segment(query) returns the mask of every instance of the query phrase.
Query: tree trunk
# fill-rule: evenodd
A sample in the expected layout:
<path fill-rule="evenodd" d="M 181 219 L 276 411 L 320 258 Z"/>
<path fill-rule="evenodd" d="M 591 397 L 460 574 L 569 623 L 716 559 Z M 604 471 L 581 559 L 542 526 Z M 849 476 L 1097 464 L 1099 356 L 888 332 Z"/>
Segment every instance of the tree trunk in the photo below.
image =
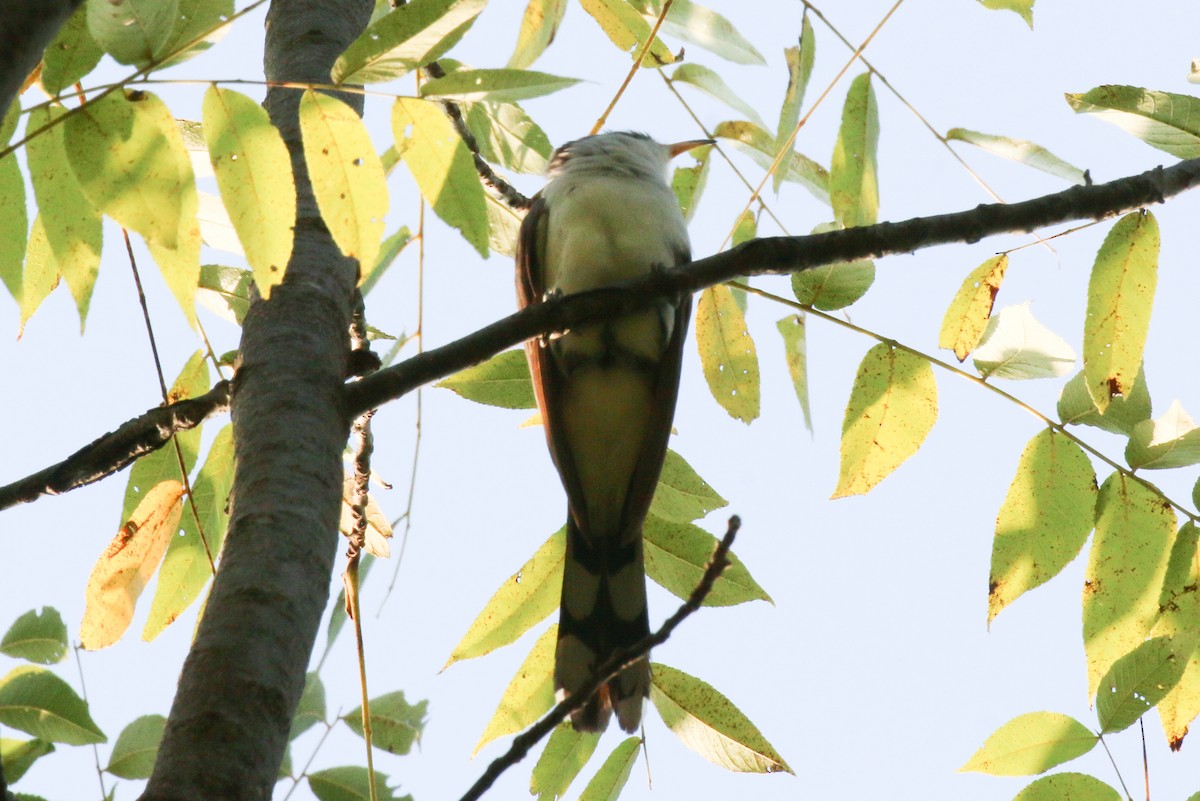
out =
<path fill-rule="evenodd" d="M 232 407 L 237 459 L 230 525 L 219 568 L 195 642 L 186 660 L 155 767 L 143 799 L 269 799 L 285 751 L 290 724 L 304 685 L 306 667 L 328 596 L 341 502 L 342 454 L 349 430 L 341 399 L 348 352 L 347 335 L 357 274 L 357 263 L 341 255 L 318 215 L 304 163 L 297 116 L 299 90 L 270 89 L 265 104 L 291 151 L 298 198 L 295 246 L 283 284 L 274 289 L 269 301 L 255 303 L 246 317 Z M 326 83 L 334 60 L 364 28 L 372 8 L 371 0 L 275 0 L 267 17 L 265 68 L 269 80 Z M 360 112 L 362 96 L 342 96 Z"/>

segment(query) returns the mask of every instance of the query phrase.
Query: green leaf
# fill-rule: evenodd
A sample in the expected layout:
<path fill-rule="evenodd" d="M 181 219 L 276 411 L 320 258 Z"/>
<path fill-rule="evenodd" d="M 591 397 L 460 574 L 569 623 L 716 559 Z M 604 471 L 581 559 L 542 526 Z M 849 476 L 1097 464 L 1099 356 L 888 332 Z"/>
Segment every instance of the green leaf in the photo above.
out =
<path fill-rule="evenodd" d="M 488 230 L 488 246 L 492 251 L 509 258 L 514 258 L 515 256 L 522 216 L 507 203 L 490 193 L 484 193 Z"/>
<path fill-rule="evenodd" d="M 713 131 L 713 138 L 729 140 L 763 169 L 769 169 L 776 156 L 773 137 L 760 127 L 749 121 L 726 121 L 718 124 Z M 786 180 L 798 183 L 807 189 L 814 197 L 826 204 L 830 203 L 830 176 L 828 170 L 802 154 L 794 152 L 789 158 L 789 166 L 786 172 Z"/>
<path fill-rule="evenodd" d="M 65 625 L 58 611 L 52 607 L 43 607 L 40 613 L 36 610 L 30 610 L 22 615 L 13 623 L 0 641 L 0 652 L 8 656 L 42 664 L 51 664 L 61 661 L 67 652 L 67 633 Z"/>
<path fill-rule="evenodd" d="M 739 64 L 764 65 L 767 61 L 753 46 L 726 18 L 710 9 L 687 0 L 674 0 L 663 23 L 662 31 L 666 34 L 696 45 L 728 61 Z M 633 0 L 633 2 L 650 21 L 657 20 L 661 10 L 662 0 Z"/>
<path fill-rule="evenodd" d="M 142 634 L 143 641 L 151 641 L 179 617 L 200 595 L 213 576 L 213 565 L 220 551 L 228 524 L 234 465 L 233 426 L 227 423 L 215 438 L 203 465 L 192 483 L 191 505 L 195 508 L 186 510 L 181 520 L 181 535 L 172 537 L 159 569 L 156 590 Z"/>
<path fill-rule="evenodd" d="M 1157 222 L 1152 213 L 1139 211 L 1128 214 L 1114 225 L 1098 252 L 1089 282 L 1087 312 L 1084 328 L 1083 361 L 1088 390 L 1097 409 L 1103 413 L 1114 395 L 1129 395 L 1142 365 L 1142 358 L 1156 286 L 1160 240 Z"/>
<path fill-rule="evenodd" d="M 728 286 L 718 285 L 706 289 L 701 295 L 696 314 L 696 336 L 705 377 L 713 397 L 731 416 L 747 424 L 758 417 L 760 405 L 760 379 L 756 349 L 745 322 L 744 316 Z"/>
<path fill-rule="evenodd" d="M 1197 558 L 1200 529 L 1189 520 L 1179 530 L 1172 546 L 1159 602 L 1160 616 L 1153 630 L 1153 635 L 1177 638 L 1194 636 L 1200 629 L 1200 595 L 1195 591 L 1200 582 L 1200 562 Z M 1160 721 L 1171 750 L 1179 750 L 1192 722 L 1200 712 L 1200 649 L 1192 649 L 1179 682 L 1157 704 Z"/>
<path fill-rule="evenodd" d="M 472 103 L 465 110 L 465 116 L 468 127 L 475 136 L 481 154 L 485 159 L 521 173 L 544 174 L 553 149 L 545 133 L 526 113 L 521 107 L 513 103 Z"/>
<path fill-rule="evenodd" d="M 253 270 L 256 283 L 264 299 L 269 298 L 271 289 L 282 281 L 292 251 L 296 212 L 296 193 L 289 154 L 281 136 L 262 106 L 243 94 L 213 86 L 205 94 L 203 105 L 203 125 L 209 156 L 225 208 L 236 231 L 244 253 Z"/>
<path fill-rule="evenodd" d="M 28 142 L 26 148 L 32 183 L 47 241 L 58 269 L 67 283 L 76 303 L 82 332 L 99 268 L 102 245 L 102 227 L 100 217 L 84 194 L 68 163 L 64 142 L 64 126 L 58 123 Z M 35 109 L 31 112 L 28 124 L 30 130 L 52 124 L 67 113 L 63 106 L 51 105 Z"/>
<path fill-rule="evenodd" d="M 411 796 L 397 797 L 394 789 L 387 786 L 388 775 L 378 771 L 374 771 L 376 795 L 371 793 L 370 774 L 364 766 L 341 766 L 314 772 L 307 775 L 310 788 L 319 801 L 411 801 Z"/>
<path fill-rule="evenodd" d="M 972 355 L 973 364 L 985 379 L 994 377 L 1018 380 L 1056 377 L 1069 373 L 1075 363 L 1075 353 L 1068 343 L 1035 319 L 1027 304 L 1003 308 L 990 318 L 982 336 Z"/>
<path fill-rule="evenodd" d="M 809 432 L 813 433 L 808 384 L 806 338 L 806 323 L 804 314 L 793 314 L 781 319 L 776 324 L 784 343 L 784 352 L 789 373 L 804 418 L 805 426 Z"/>
<path fill-rule="evenodd" d="M 530 786 L 530 794 L 538 796 L 539 801 L 556 801 L 564 796 L 571 783 L 591 757 L 595 750 L 600 738 L 599 734 L 578 732 L 568 723 L 564 722 L 553 731 L 532 772 Z"/>
<path fill-rule="evenodd" d="M 882 343 L 870 349 L 859 366 L 844 418 L 840 451 L 841 455 L 838 483 L 832 497 L 837 498 L 868 492 L 916 452 L 936 421 L 938 410 L 936 383 L 929 363 L 917 356 Z"/>
<path fill-rule="evenodd" d="M 1084 171 L 1066 162 L 1044 148 L 1032 142 L 1015 138 L 992 135 L 961 128 L 952 128 L 944 135 L 947 140 L 962 141 L 976 146 L 993 154 L 1045 172 L 1075 184 L 1084 185 L 1088 182 Z"/>
<path fill-rule="evenodd" d="M 1104 85 L 1082 94 L 1065 94 L 1068 104 L 1078 113 L 1089 113 L 1118 126 L 1151 146 L 1182 159 L 1200 158 L 1200 98 L 1167 92 L 1153 91 L 1132 86 Z"/>
<path fill-rule="evenodd" d="M 953 350 L 957 359 L 962 363 L 979 342 L 988 323 L 995 300 L 1008 265 L 1008 255 L 1002 254 L 985 261 L 969 274 L 953 298 L 943 318 L 937 345 L 941 348 Z"/>
<path fill-rule="evenodd" d="M 1099 738 L 1085 726 L 1070 716 L 1049 712 L 1033 712 L 1016 717 L 1006 723 L 989 736 L 981 748 L 960 768 L 960 772 L 979 772 L 1000 776 L 1035 775 L 1087 753 L 1097 744 Z"/>
<path fill-rule="evenodd" d="M 650 514 L 668 521 L 686 523 L 705 517 L 709 512 L 727 505 L 727 501 L 708 485 L 681 456 L 668 448 L 664 464 L 650 508 Z"/>
<path fill-rule="evenodd" d="M 87 23 L 91 34 L 97 43 L 119 63 L 144 67 L 165 53 L 164 47 L 169 40 L 178 14 L 179 0 L 124 0 L 114 3 L 103 0 L 87 0 Z"/>
<path fill-rule="evenodd" d="M 563 566 L 565 555 L 565 528 L 554 533 L 523 566 L 496 591 L 455 648 L 443 669 L 460 660 L 478 657 L 511 643 L 559 607 Z"/>
<path fill-rule="evenodd" d="M 372 83 L 392 80 L 437 59 L 457 43 L 471 26 L 488 0 L 413 0 L 392 11 L 369 26 L 338 58 L 331 72 L 332 83 Z"/>
<path fill-rule="evenodd" d="M 1067 772 L 1055 774 L 1038 779 L 1023 789 L 1014 797 L 1013 801 L 1075 801 L 1122 801 L 1123 797 L 1116 789 L 1098 779 L 1085 774 Z"/>
<path fill-rule="evenodd" d="M 24 271 L 20 274 L 21 282 L 20 288 L 16 296 L 19 300 L 20 316 L 18 332 L 19 339 L 27 322 L 58 284 L 59 278 L 58 267 L 51 250 L 40 214 L 35 218 L 26 243 Z"/>
<path fill-rule="evenodd" d="M 633 766 L 636 761 L 641 740 L 637 737 L 627 737 L 610 754 L 597 772 L 592 778 L 580 796 L 580 801 L 616 801 L 627 782 Z"/>
<path fill-rule="evenodd" d="M 1083 599 L 1083 631 L 1088 673 L 1088 695 L 1094 696 L 1101 678 L 1112 664 L 1144 641 L 1159 612 L 1158 599 L 1168 561 L 1171 540 L 1175 529 L 1175 516 L 1160 495 L 1132 479 L 1115 472 L 1101 486 L 1096 509 L 1095 535 L 1086 569 Z"/>
<path fill-rule="evenodd" d="M 793 133 L 799 120 L 800 109 L 813 68 L 815 56 L 815 36 L 806 10 L 802 18 L 802 27 L 799 46 L 784 49 L 785 59 L 788 69 L 788 82 L 780 112 L 775 141 L 775 150 L 779 152 L 794 139 Z M 773 177 L 773 189 L 778 194 L 789 166 L 792 155 L 789 148 Z"/>
<path fill-rule="evenodd" d="M 1035 0 L 978 0 L 985 8 L 996 10 L 1007 10 L 1018 14 L 1032 30 L 1033 22 L 1032 14 Z M 1030 798 L 1024 801 L 1032 801 Z M 1074 800 L 1075 796 L 1070 797 Z"/>
<path fill-rule="evenodd" d="M 690 85 L 712 98 L 727 105 L 760 127 L 765 125 L 754 108 L 743 99 L 741 95 L 729 86 L 717 72 L 698 63 L 688 62 L 679 65 L 670 76 L 671 82 Z"/>
<path fill-rule="evenodd" d="M 423 196 L 442 220 L 460 231 L 465 239 L 483 256 L 487 256 L 488 219 L 483 190 L 474 167 L 472 155 L 440 107 L 429 101 L 401 97 L 396 100 L 392 110 L 392 128 L 399 152 L 412 173 Z"/>
<path fill-rule="evenodd" d="M 234 0 L 179 0 L 179 12 L 167 43 L 163 48 L 163 52 L 176 54 L 161 63 L 160 68 L 176 65 L 203 53 L 228 33 L 229 26 L 220 24 L 234 16 Z M 197 40 L 203 33 L 208 35 Z"/>
<path fill-rule="evenodd" d="M 1123 730 L 1134 723 L 1161 700 L 1178 682 L 1197 643 L 1193 634 L 1175 638 L 1157 637 L 1144 642 L 1116 661 L 1101 680 L 1096 697 L 1096 710 L 1102 733 L 1107 734 Z"/>
<path fill-rule="evenodd" d="M 121 778 L 130 779 L 148 779 L 151 774 L 166 724 L 166 718 L 161 715 L 152 714 L 139 717 L 126 726 L 119 736 L 113 748 L 106 771 Z"/>
<path fill-rule="evenodd" d="M 23 261 L 27 248 L 29 222 L 25 194 L 25 182 L 14 150 L 0 159 L 0 198 L 4 199 L 5 214 L 0 214 L 0 279 L 18 304 L 22 304 L 23 280 Z M 7 143 L 15 129 L 20 113 L 20 105 L 14 101 L 3 118 L 0 141 Z"/>
<path fill-rule="evenodd" d="M 830 166 L 830 198 L 836 219 L 846 228 L 871 225 L 877 221 L 879 200 L 876 158 L 879 134 L 878 107 L 870 80 L 870 73 L 864 73 L 853 80 L 844 105 L 841 123 Z"/>
<path fill-rule="evenodd" d="M 78 745 L 106 742 L 107 738 L 90 717 L 87 703 L 78 696 L 72 688 L 56 675 L 42 668 L 30 665 L 17 667 L 0 680 L 0 724 L 26 732 L 41 740 Z"/>
<path fill-rule="evenodd" d="M 551 94 L 579 83 L 578 79 L 562 77 L 529 70 L 501 69 L 463 69 L 429 81 L 421 86 L 420 93 L 422 97 L 444 98 L 469 102 L 489 101 L 494 102 L 512 102 Z"/>
<path fill-rule="evenodd" d="M 626 0 L 579 0 L 580 6 L 598 23 L 610 40 L 617 48 L 635 58 L 641 55 L 643 46 L 650 36 L 651 24 L 634 10 Z M 655 37 L 646 56 L 641 63 L 641 67 L 660 67 L 675 62 L 675 56 L 659 38 Z"/>
<path fill-rule="evenodd" d="M 1151 400 L 1143 368 L 1138 374 L 1129 395 L 1112 397 L 1108 406 L 1102 415 L 1096 408 L 1088 391 L 1085 376 L 1082 371 L 1073 376 L 1064 386 L 1057 405 L 1057 412 L 1061 421 L 1066 424 L 1082 424 L 1094 426 L 1110 432 L 1130 436 L 1138 424 L 1149 419 L 1151 414 Z"/>
<path fill-rule="evenodd" d="M 1013 480 L 998 514 L 989 576 L 988 623 L 1017 598 L 1051 579 L 1078 555 L 1092 529 L 1097 492 L 1096 478 L 1090 462 L 1079 445 L 1047 428 L 1033 437 L 1022 454 Z"/>
<path fill-rule="evenodd" d="M 426 721 L 428 702 L 423 700 L 415 704 L 408 704 L 402 691 L 394 691 L 371 700 L 369 705 L 374 747 L 399 755 L 409 754 L 414 743 L 419 743 Z M 362 711 L 360 706 L 343 716 L 342 720 L 359 736 L 363 736 Z"/>
<path fill-rule="evenodd" d="M 692 166 L 682 166 L 675 168 L 672 177 L 671 186 L 686 221 L 691 221 L 707 180 L 712 149 L 710 146 L 702 146 L 689 151 L 696 163 Z"/>
<path fill-rule="evenodd" d="M 1136 425 L 1126 447 L 1126 460 L 1132 469 L 1163 469 L 1187 466 L 1200 463 L 1200 431 L 1195 422 L 1183 409 L 1179 401 L 1175 400 L 1165 414 L 1156 420 L 1146 420 Z"/>
<path fill-rule="evenodd" d="M 250 305 L 250 287 L 254 281 L 252 271 L 221 265 L 202 265 L 196 300 L 214 313 L 240 326 Z"/>
<path fill-rule="evenodd" d="M 36 739 L 23 741 L 5 738 L 0 738 L 0 762 L 2 766 L 4 778 L 10 786 L 21 778 L 39 758 L 55 751 L 55 746 L 51 743 Z M 17 801 L 22 801 L 22 794 L 16 794 Z"/>
<path fill-rule="evenodd" d="M 71 86 L 89 73 L 99 62 L 104 53 L 103 49 L 93 38 L 88 29 L 88 4 L 79 6 L 59 31 L 54 40 L 44 51 L 41 74 L 39 80 L 44 90 L 52 96 Z"/>
<path fill-rule="evenodd" d="M 492 357 L 487 361 L 456 373 L 437 383 L 436 387 L 449 389 L 463 398 L 487 405 L 513 409 L 531 409 L 537 406 L 524 349 L 505 351 Z"/>
<path fill-rule="evenodd" d="M 366 265 L 373 264 L 380 247 L 388 204 L 388 193 L 382 164 L 362 120 L 354 110 L 337 98 L 307 89 L 301 97 L 299 115 L 306 159 L 316 199 L 323 219 L 342 253 Z"/>
<path fill-rule="evenodd" d="M 497 708 L 472 752 L 472 757 L 494 739 L 521 731 L 533 723 L 554 705 L 553 672 L 558 626 L 554 623 L 539 638 L 505 690 Z"/>
<path fill-rule="evenodd" d="M 654 581 L 681 599 L 687 600 L 700 581 L 718 545 L 718 539 L 692 523 L 677 523 L 650 516 L 645 521 L 643 528 L 646 573 Z M 715 582 L 703 605 L 716 607 L 736 605 L 754 600 L 772 601 L 770 597 L 752 577 L 746 567 L 734 554 L 729 553 L 730 563 Z"/>
<path fill-rule="evenodd" d="M 373 266 L 365 272 L 360 285 L 360 290 L 364 296 L 368 294 L 391 266 L 399 255 L 412 240 L 412 235 L 407 226 L 401 226 L 399 230 L 385 238 L 381 246 L 380 251 Z"/>
<path fill-rule="evenodd" d="M 688 747 L 709 761 L 728 770 L 739 772 L 768 773 L 782 771 L 794 773 L 749 719 L 724 696 L 708 684 L 681 671 L 659 663 L 653 663 L 650 697 L 667 727 Z"/>
<path fill-rule="evenodd" d="M 529 67 L 546 49 L 553 40 L 562 21 L 566 7 L 566 0 L 529 0 L 523 15 L 516 46 L 507 66 L 512 69 L 521 69 Z"/>
<path fill-rule="evenodd" d="M 306 674 L 303 692 L 291 725 L 288 737 L 290 742 L 313 726 L 324 722 L 326 717 L 326 696 L 319 672 L 313 671 Z"/>
<path fill-rule="evenodd" d="M 851 262 L 839 262 L 794 272 L 791 279 L 793 292 L 800 303 L 826 311 L 841 309 L 854 303 L 864 295 L 875 280 L 875 267 L 873 261 L 865 259 Z M 829 223 L 816 226 L 813 230 L 813 234 L 842 229 L 838 223 Z"/>

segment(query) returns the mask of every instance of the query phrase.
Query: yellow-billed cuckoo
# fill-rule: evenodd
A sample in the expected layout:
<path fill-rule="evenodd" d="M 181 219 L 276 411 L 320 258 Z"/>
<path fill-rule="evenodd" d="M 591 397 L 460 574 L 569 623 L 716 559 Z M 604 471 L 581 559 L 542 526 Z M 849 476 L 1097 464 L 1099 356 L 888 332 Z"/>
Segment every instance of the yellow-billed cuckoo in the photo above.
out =
<path fill-rule="evenodd" d="M 559 698 L 574 694 L 594 670 L 615 651 L 636 643 L 649 632 L 643 560 L 642 528 L 661 472 L 677 397 L 683 343 L 690 312 L 690 297 L 669 298 L 641 312 L 573 329 L 557 338 L 527 341 L 526 351 L 549 448 L 568 497 L 567 539 L 554 683 Z M 685 222 L 666 177 L 671 157 L 711 141 L 702 139 L 665 146 L 640 133 L 617 132 L 585 137 L 558 148 L 549 164 L 547 184 L 535 199 L 521 227 L 516 256 L 518 297 L 521 308 L 554 297 L 597 288 L 690 262 L 690 247 Z M 614 709 L 622 729 L 636 731 L 651 680 L 648 657 L 623 670 L 571 717 L 577 731 L 603 731 Z"/>

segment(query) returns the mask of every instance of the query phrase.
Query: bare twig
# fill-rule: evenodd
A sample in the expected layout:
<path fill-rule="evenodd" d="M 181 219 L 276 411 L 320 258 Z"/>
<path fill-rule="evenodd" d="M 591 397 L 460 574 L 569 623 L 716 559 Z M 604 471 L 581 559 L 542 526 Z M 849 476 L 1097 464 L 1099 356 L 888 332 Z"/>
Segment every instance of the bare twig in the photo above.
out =
<path fill-rule="evenodd" d="M 698 609 L 729 562 L 728 555 L 741 524 L 740 518 L 735 514 L 729 519 L 726 533 L 718 545 L 700 581 L 687 600 L 659 629 L 634 645 L 615 653 L 594 671 L 590 679 L 582 685 L 577 693 L 559 702 L 536 724 L 514 739 L 508 751 L 492 762 L 471 788 L 461 797 L 460 801 L 477 801 L 504 771 L 523 759 L 533 746 L 565 720 L 572 712 L 581 708 L 598 688 L 616 676 L 621 670 L 643 658 L 655 647 L 665 643 L 679 624 Z"/>

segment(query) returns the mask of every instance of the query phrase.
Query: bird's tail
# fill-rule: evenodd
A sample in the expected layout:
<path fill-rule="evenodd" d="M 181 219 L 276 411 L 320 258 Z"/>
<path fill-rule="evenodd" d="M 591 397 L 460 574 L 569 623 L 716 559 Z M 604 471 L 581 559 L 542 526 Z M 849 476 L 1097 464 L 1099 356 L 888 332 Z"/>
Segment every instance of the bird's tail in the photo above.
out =
<path fill-rule="evenodd" d="M 559 699 L 579 691 L 595 669 L 617 651 L 634 645 L 649 633 L 641 529 L 626 536 L 587 539 L 569 515 L 555 671 L 555 688 Z M 647 656 L 624 670 L 596 692 L 584 706 L 571 716 L 576 731 L 602 732 L 606 727 L 614 710 L 621 728 L 632 733 L 640 726 L 643 701 L 650 689 L 650 668 Z"/>

